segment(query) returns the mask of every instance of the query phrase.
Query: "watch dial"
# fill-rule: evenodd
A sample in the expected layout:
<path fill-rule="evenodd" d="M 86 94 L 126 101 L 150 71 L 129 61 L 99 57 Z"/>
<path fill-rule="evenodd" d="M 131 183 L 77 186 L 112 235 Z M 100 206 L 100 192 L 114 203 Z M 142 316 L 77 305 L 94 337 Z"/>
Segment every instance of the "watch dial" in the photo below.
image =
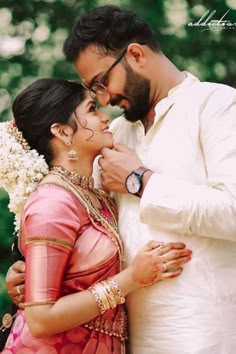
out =
<path fill-rule="evenodd" d="M 135 194 L 139 192 L 140 186 L 140 182 L 135 174 L 131 174 L 127 179 L 126 184 L 127 189 L 130 193 Z"/>

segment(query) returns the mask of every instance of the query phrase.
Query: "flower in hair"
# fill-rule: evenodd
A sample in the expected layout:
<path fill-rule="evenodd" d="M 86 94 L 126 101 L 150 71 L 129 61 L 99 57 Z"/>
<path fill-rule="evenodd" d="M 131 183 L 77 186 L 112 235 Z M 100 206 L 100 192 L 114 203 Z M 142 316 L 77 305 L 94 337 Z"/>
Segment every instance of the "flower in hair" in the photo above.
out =
<path fill-rule="evenodd" d="M 31 149 L 27 142 L 23 137 L 22 133 L 18 130 L 14 121 L 12 122 L 6 122 L 0 123 L 0 187 L 5 189 L 9 196 L 9 205 L 8 203 L 9 210 L 15 214 L 15 231 L 19 230 L 21 214 L 25 203 L 31 192 L 36 188 L 38 184 L 48 172 L 49 168 L 43 156 L 38 154 L 36 150 Z"/>

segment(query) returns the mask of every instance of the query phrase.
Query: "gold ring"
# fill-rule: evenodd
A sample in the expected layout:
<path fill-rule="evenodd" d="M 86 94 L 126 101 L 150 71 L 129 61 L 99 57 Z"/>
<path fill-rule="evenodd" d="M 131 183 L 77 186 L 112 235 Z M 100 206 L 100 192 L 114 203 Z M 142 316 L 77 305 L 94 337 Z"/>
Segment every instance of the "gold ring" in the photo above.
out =
<path fill-rule="evenodd" d="M 19 295 L 21 295 L 21 290 L 20 292 L 19 284 L 16 288 L 18 296 Z"/>
<path fill-rule="evenodd" d="M 165 243 L 163 243 L 157 247 L 157 250 L 160 250 L 165 247 Z"/>

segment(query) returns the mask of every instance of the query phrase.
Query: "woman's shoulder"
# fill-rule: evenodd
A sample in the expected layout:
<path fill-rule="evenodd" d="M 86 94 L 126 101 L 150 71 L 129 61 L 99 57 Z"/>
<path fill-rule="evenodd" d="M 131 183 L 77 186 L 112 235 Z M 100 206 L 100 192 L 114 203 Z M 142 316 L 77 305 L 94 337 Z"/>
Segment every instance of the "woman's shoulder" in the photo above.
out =
<path fill-rule="evenodd" d="M 86 212 L 82 206 L 70 191 L 67 190 L 61 186 L 54 183 L 46 183 L 38 186 L 36 190 L 32 192 L 27 201 L 24 208 L 24 214 L 35 214 L 33 213 L 52 215 L 60 213 L 61 214 L 68 214 L 72 217 L 86 214 Z"/>
<path fill-rule="evenodd" d="M 67 190 L 61 186 L 54 183 L 43 183 L 45 184 L 40 184 L 31 194 L 28 199 L 26 204 L 31 203 L 36 203 L 40 201 L 45 201 L 48 203 L 52 203 L 61 201 L 66 202 L 66 201 L 70 201 L 73 199 L 73 195 Z"/>

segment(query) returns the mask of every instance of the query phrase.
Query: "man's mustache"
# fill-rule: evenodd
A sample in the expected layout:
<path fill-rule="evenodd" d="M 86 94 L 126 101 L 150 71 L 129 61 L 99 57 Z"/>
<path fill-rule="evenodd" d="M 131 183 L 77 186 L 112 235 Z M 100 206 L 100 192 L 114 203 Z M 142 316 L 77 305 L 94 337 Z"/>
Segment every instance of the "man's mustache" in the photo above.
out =
<path fill-rule="evenodd" d="M 116 97 L 111 100 L 110 104 L 113 106 L 117 105 L 123 100 L 121 99 L 125 99 L 125 97 L 121 95 L 117 95 Z"/>

